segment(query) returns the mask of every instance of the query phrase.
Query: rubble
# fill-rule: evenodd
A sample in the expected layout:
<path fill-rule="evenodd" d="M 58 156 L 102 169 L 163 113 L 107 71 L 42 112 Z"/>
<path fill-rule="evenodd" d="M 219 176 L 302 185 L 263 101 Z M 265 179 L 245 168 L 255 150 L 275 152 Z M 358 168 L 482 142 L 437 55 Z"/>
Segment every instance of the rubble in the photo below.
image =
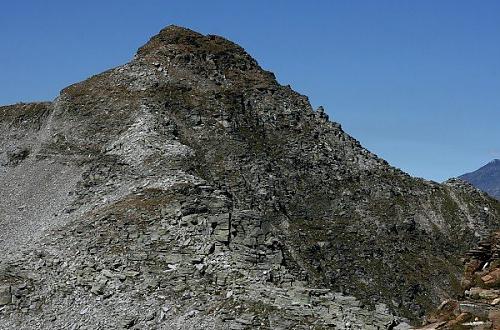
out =
<path fill-rule="evenodd" d="M 462 285 L 465 291 L 462 300 L 448 300 L 442 303 L 437 310 L 432 313 L 426 321 L 427 325 L 420 329 L 438 329 L 442 330 L 463 329 L 474 329 L 493 330 L 500 329 L 500 306 L 497 305 L 500 301 L 500 282 L 497 281 L 497 275 L 500 271 L 500 231 L 495 231 L 489 236 L 480 241 L 477 246 L 469 251 L 465 263 L 465 270 Z"/>

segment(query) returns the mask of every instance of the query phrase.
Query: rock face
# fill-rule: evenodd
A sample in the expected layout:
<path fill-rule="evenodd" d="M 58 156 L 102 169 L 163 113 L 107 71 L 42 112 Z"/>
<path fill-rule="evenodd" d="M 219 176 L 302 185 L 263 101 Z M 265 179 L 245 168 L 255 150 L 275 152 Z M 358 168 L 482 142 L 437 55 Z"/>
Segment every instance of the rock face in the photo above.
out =
<path fill-rule="evenodd" d="M 205 36 L 184 28 L 169 26 L 143 46 L 131 62 L 64 89 L 52 103 L 14 105 L 0 108 L 1 182 L 11 183 L 0 192 L 14 197 L 1 201 L 3 234 L 0 248 L 10 252 L 0 262 L 0 286 L 9 288 L 10 299 L 0 309 L 0 328 L 33 329 L 74 329 L 121 328 L 150 329 L 295 329 L 335 327 L 341 329 L 404 329 L 405 323 L 419 320 L 448 294 L 460 293 L 461 256 L 485 233 L 500 226 L 500 203 L 457 179 L 442 185 L 410 177 L 363 148 L 357 141 L 343 132 L 340 125 L 329 121 L 322 108 L 314 112 L 306 97 L 278 84 L 272 73 L 263 70 L 241 47 L 218 36 Z"/>
<path fill-rule="evenodd" d="M 462 281 L 462 286 L 465 291 L 460 300 L 447 300 L 442 303 L 437 310 L 432 313 L 427 321 L 427 325 L 420 329 L 440 329 L 444 330 L 457 329 L 476 329 L 491 330 L 500 329 L 500 231 L 496 231 L 486 238 L 481 241 L 478 246 L 468 252 L 465 261 L 465 269 Z"/>
<path fill-rule="evenodd" d="M 12 303 L 12 299 L 11 290 L 10 286 L 6 285 L 2 285 L 4 286 L 0 286 L 0 306 L 2 306 L 7 305 Z"/>
<path fill-rule="evenodd" d="M 477 170 L 463 175 L 459 178 L 470 183 L 479 189 L 485 192 L 498 199 L 500 199 L 500 159 L 496 159 Z"/>

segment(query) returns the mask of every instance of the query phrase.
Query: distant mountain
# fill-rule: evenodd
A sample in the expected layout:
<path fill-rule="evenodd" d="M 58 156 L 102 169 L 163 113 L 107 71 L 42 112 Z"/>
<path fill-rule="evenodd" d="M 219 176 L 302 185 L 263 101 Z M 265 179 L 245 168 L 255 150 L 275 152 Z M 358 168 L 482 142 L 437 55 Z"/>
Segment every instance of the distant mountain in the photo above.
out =
<path fill-rule="evenodd" d="M 470 173 L 465 174 L 459 177 L 461 179 L 466 181 L 470 183 L 479 189 L 485 192 L 498 199 L 500 199 L 500 159 L 495 159 L 486 165 L 475 171 Z"/>

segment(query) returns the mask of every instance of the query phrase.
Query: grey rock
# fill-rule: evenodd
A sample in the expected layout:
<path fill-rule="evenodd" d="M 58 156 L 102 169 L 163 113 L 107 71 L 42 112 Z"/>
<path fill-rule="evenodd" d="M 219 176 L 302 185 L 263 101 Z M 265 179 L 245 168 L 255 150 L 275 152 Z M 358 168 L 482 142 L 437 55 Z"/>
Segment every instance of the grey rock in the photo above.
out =
<path fill-rule="evenodd" d="M 136 57 L 129 63 L 65 88 L 54 102 L 0 107 L 0 146 L 29 147 L 29 155 L 14 166 L 6 155 L 0 156 L 0 196 L 0 213 L 0 248 L 6 255 L 0 263 L 0 283 L 27 284 L 16 296 L 16 303 L 0 310 L 0 329 L 72 328 L 209 329 L 246 328 L 267 329 L 320 328 L 387 329 L 403 322 L 419 322 L 423 314 L 438 304 L 443 289 L 456 282 L 462 253 L 472 246 L 480 235 L 499 225 L 498 203 L 468 186 L 447 183 L 443 185 L 410 177 L 368 151 L 328 118 L 323 110 L 314 111 L 306 97 L 278 84 L 273 74 L 264 70 L 241 47 L 220 37 L 203 35 L 178 27 L 167 27 L 140 49 Z"/>
<path fill-rule="evenodd" d="M 0 306 L 2 306 L 7 305 L 12 303 L 12 299 L 11 288 L 9 285 L 0 285 Z"/>

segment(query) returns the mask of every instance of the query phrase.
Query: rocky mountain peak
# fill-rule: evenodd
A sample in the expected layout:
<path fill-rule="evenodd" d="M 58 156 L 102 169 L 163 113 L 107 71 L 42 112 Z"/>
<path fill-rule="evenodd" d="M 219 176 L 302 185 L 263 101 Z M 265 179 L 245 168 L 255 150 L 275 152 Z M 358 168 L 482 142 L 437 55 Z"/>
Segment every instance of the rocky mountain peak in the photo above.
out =
<path fill-rule="evenodd" d="M 0 248 L 8 256 L 0 260 L 0 329 L 62 328 L 219 329 L 359 328 L 364 329 L 393 329 L 406 318 L 416 322 L 439 303 L 446 288 L 459 295 L 460 256 L 477 242 L 479 237 L 500 225 L 500 205 L 466 184 L 439 184 L 410 177 L 365 149 L 328 118 L 323 108 L 313 111 L 307 97 L 277 83 L 272 73 L 266 72 L 239 46 L 218 36 L 206 36 L 181 27 L 169 26 L 143 46 L 132 61 L 64 89 L 55 101 L 43 104 L 0 107 L 0 197 L 0 226 L 5 234 L 0 237 Z"/>
<path fill-rule="evenodd" d="M 236 44 L 222 37 L 211 35 L 206 36 L 202 34 L 186 28 L 174 25 L 170 25 L 163 29 L 156 35 L 151 38 L 144 46 L 140 48 L 139 53 L 142 53 L 148 50 L 159 49 L 163 47 L 172 46 L 178 47 L 181 49 L 190 50 L 203 49 L 211 53 L 212 53 L 237 51 L 244 54 L 244 50 Z"/>
<path fill-rule="evenodd" d="M 190 68 L 200 74 L 211 76 L 221 84 L 230 79 L 234 83 L 249 80 L 251 84 L 258 81 L 272 85 L 277 84 L 272 73 L 264 71 L 252 57 L 240 46 L 222 37 L 214 35 L 204 35 L 186 28 L 170 25 L 162 30 L 137 51 L 137 59 L 158 65 L 163 64 L 178 67 Z"/>

